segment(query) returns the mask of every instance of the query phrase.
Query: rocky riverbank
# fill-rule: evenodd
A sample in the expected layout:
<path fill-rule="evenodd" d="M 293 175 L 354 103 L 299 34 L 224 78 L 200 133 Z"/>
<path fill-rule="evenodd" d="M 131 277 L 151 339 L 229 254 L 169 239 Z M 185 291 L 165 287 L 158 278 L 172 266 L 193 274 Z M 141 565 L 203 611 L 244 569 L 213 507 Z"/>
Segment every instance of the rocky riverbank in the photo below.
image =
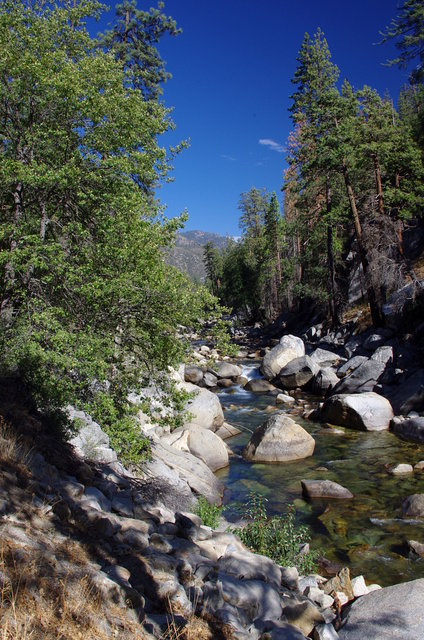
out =
<path fill-rule="evenodd" d="M 298 639 L 308 637 L 321 640 L 389 637 L 412 640 L 424 637 L 424 579 L 384 588 L 367 584 L 362 576 L 351 578 L 346 568 L 333 575 L 299 575 L 296 569 L 279 567 L 271 559 L 251 553 L 232 532 L 205 527 L 194 512 L 197 496 L 203 495 L 211 502 L 219 502 L 224 488 L 213 472 L 228 465 L 232 453 L 225 440 L 238 431 L 226 422 L 219 399 L 211 390 L 249 383 L 236 363 L 212 361 L 215 355 L 206 344 L 195 350 L 194 364 L 173 374 L 179 387 L 192 394 L 189 404 L 190 415 L 184 425 L 171 433 L 140 412 L 139 425 L 152 440 L 152 458 L 141 474 L 131 474 L 119 462 L 101 428 L 84 414 L 70 409 L 70 415 L 84 425 L 68 446 L 49 435 L 43 423 L 19 404 L 3 402 L 0 490 L 2 557 L 2 628 L 8 629 L 5 638 L 32 637 L 93 638 L 213 638 Z M 311 437 L 305 439 L 304 454 L 299 447 L 299 430 L 292 428 L 300 409 L 304 416 L 358 429 L 389 429 L 421 442 L 422 390 L 416 383 L 420 378 L 419 363 L 389 334 L 378 332 L 363 336 L 319 337 L 319 328 L 312 329 L 302 338 L 286 335 L 262 355 L 263 380 L 256 381 L 259 389 L 293 414 L 274 413 L 260 434 L 252 436 L 255 452 L 266 434 L 266 450 L 273 452 L 270 462 L 282 464 L 288 451 L 299 457 L 311 454 Z M 329 481 L 304 481 L 303 488 L 305 498 L 350 499 L 347 489 Z M 322 393 L 323 401 L 318 411 L 301 410 L 296 400 L 300 388 Z M 411 495 L 404 503 L 404 517 L 417 519 L 424 517 L 423 495 Z M 411 548 L 420 554 L 423 541 L 411 541 Z"/>

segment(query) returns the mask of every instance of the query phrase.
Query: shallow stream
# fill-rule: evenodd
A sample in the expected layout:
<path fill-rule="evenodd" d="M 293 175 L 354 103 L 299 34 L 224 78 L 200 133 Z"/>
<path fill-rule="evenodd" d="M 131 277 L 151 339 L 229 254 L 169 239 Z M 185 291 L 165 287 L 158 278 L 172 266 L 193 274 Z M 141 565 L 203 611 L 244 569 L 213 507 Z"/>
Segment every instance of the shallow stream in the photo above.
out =
<path fill-rule="evenodd" d="M 321 549 L 325 557 L 344 566 L 349 566 L 353 576 L 363 574 L 368 582 L 376 582 L 384 586 L 424 576 L 424 559 L 409 555 L 407 540 L 415 540 L 424 543 L 424 522 L 401 519 L 401 503 L 406 496 L 416 493 L 424 493 L 424 470 L 401 476 L 392 476 L 387 471 L 386 465 L 401 462 L 415 464 L 424 458 L 424 446 L 401 440 L 389 432 L 363 432 L 339 428 L 331 429 L 293 415 L 294 419 L 314 436 L 316 443 L 314 456 L 296 462 L 273 464 L 250 463 L 241 458 L 241 451 L 255 428 L 263 423 L 273 410 L 292 411 L 275 404 L 274 396 L 249 392 L 237 386 L 221 391 L 219 395 L 227 422 L 241 429 L 242 433 L 227 442 L 236 455 L 231 458 L 230 466 L 216 473 L 226 486 L 224 497 L 227 518 L 235 517 L 241 505 L 245 505 L 251 490 L 266 496 L 269 515 L 284 512 L 288 504 L 295 503 L 298 521 L 309 526 L 312 538 L 311 547 Z M 350 500 L 315 500 L 308 502 L 302 498 L 300 481 L 302 479 L 330 479 L 348 488 L 355 496 Z M 312 404 L 315 399 L 302 395 L 301 399 Z M 328 471 L 318 469 L 324 466 Z M 257 375 L 254 370 L 249 375 Z"/>

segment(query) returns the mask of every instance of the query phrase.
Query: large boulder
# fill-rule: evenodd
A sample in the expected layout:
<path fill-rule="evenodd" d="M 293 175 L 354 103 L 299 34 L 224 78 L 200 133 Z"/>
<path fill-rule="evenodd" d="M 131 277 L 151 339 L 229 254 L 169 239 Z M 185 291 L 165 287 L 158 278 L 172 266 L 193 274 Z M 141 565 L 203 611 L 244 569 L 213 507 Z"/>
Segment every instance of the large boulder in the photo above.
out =
<path fill-rule="evenodd" d="M 298 337 L 289 334 L 282 337 L 279 344 L 274 347 L 264 356 L 261 367 L 263 374 L 266 379 L 271 380 L 279 374 L 281 370 L 287 363 L 296 358 L 305 355 L 305 347 L 303 341 Z"/>
<path fill-rule="evenodd" d="M 406 415 L 411 411 L 424 412 L 424 369 L 420 369 L 415 371 L 407 378 L 403 380 L 401 385 L 390 396 L 391 402 L 396 413 Z"/>
<path fill-rule="evenodd" d="M 203 379 L 204 372 L 201 368 L 193 365 L 189 366 L 186 366 L 184 370 L 184 381 L 192 383 L 198 385 Z"/>
<path fill-rule="evenodd" d="M 303 387 L 319 372 L 319 365 L 313 359 L 306 355 L 292 360 L 282 368 L 278 376 L 278 382 L 284 389 L 294 389 L 298 387 Z"/>
<path fill-rule="evenodd" d="M 402 420 L 394 419 L 391 424 L 391 430 L 397 435 L 406 440 L 410 440 L 415 442 L 424 443 L 424 417 L 415 417 Z"/>
<path fill-rule="evenodd" d="M 197 494 L 205 496 L 208 501 L 212 503 L 220 503 L 223 489 L 222 485 L 205 463 L 190 453 L 179 451 L 155 438 L 152 444 L 152 460 L 146 464 L 146 473 L 150 471 L 172 482 L 174 477 L 174 473 L 167 473 L 163 471 L 158 472 L 157 465 L 155 467 L 155 462 L 161 463 L 160 468 L 164 466 L 177 474 L 180 479 L 186 482 L 191 489 Z"/>
<path fill-rule="evenodd" d="M 237 365 L 223 361 L 221 361 L 213 366 L 211 370 L 214 375 L 218 378 L 236 378 L 241 375 L 242 371 L 241 367 Z"/>
<path fill-rule="evenodd" d="M 325 367 L 320 369 L 313 379 L 311 383 L 311 390 L 313 394 L 325 396 L 328 391 L 338 384 L 339 379 L 334 370 L 329 367 Z"/>
<path fill-rule="evenodd" d="M 229 465 L 228 449 L 221 438 L 210 430 L 192 426 L 189 430 L 188 445 L 190 452 L 198 458 L 204 461 L 212 471 L 216 471 Z"/>
<path fill-rule="evenodd" d="M 243 450 L 243 455 L 246 459 L 259 462 L 285 462 L 305 458 L 312 455 L 315 447 L 315 442 L 311 435 L 286 414 L 281 412 L 273 415 L 262 425 L 255 430 L 249 442 Z"/>
<path fill-rule="evenodd" d="M 319 366 L 323 368 L 327 367 L 336 366 L 341 360 L 345 361 L 345 359 L 333 352 L 322 348 L 317 348 L 310 354 L 310 358 L 316 362 Z"/>
<path fill-rule="evenodd" d="M 224 417 L 222 408 L 218 397 L 212 392 L 204 388 L 199 388 L 190 383 L 181 383 L 180 388 L 182 388 L 190 393 L 193 393 L 193 397 L 187 402 L 186 407 L 192 417 L 183 426 L 188 428 L 193 425 L 208 429 L 215 431 L 224 423 Z"/>
<path fill-rule="evenodd" d="M 350 358 L 339 367 L 337 371 L 338 376 L 341 378 L 346 377 L 344 376 L 349 375 L 362 364 L 370 359 L 366 356 L 357 355 Z"/>
<path fill-rule="evenodd" d="M 340 640 L 380 640 L 384 638 L 396 640 L 422 640 L 424 636 L 424 579 L 419 579 L 399 584 L 372 592 L 356 600 L 348 610 L 343 627 L 338 631 Z"/>
<path fill-rule="evenodd" d="M 332 393 L 336 394 L 349 393 L 359 393 L 372 391 L 380 378 L 384 372 L 386 367 L 386 363 L 371 359 L 368 359 L 363 362 L 348 375 L 338 382 L 332 390 Z"/>
<path fill-rule="evenodd" d="M 373 392 L 357 394 L 340 394 L 332 396 L 325 401 L 320 413 L 320 420 L 332 424 L 367 431 L 378 431 L 388 429 L 393 416 L 393 411 L 389 401 L 385 398 Z"/>

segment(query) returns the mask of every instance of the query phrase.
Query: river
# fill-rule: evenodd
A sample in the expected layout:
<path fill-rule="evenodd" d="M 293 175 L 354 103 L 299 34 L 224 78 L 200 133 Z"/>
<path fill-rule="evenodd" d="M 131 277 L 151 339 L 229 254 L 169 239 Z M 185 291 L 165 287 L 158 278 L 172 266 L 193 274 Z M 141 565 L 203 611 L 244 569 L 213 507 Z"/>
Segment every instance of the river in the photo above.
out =
<path fill-rule="evenodd" d="M 393 476 L 388 473 L 386 465 L 401 462 L 415 464 L 424 458 L 424 446 L 401 440 L 389 432 L 363 432 L 340 428 L 332 429 L 294 415 L 292 417 L 316 439 L 314 456 L 296 462 L 273 464 L 251 463 L 241 458 L 241 452 L 252 431 L 258 426 L 275 410 L 284 410 L 291 414 L 291 409 L 276 405 L 274 396 L 267 394 L 255 394 L 237 386 L 219 392 L 226 421 L 242 430 L 241 434 L 227 441 L 234 454 L 230 461 L 230 466 L 216 473 L 226 486 L 224 497 L 225 515 L 230 519 L 239 513 L 252 490 L 266 496 L 269 515 L 283 513 L 290 502 L 295 504 L 298 522 L 309 526 L 312 540 L 311 548 L 322 550 L 326 558 L 350 568 L 352 576 L 363 574 L 368 583 L 376 582 L 383 587 L 424 576 L 424 559 L 409 554 L 407 540 L 413 539 L 424 543 L 424 522 L 401 519 L 401 503 L 404 498 L 415 493 L 424 493 L 424 471 L 401 476 Z M 350 500 L 315 500 L 308 502 L 302 498 L 300 481 L 302 479 L 330 479 L 348 488 L 355 496 Z M 260 375 L 254 364 L 244 368 L 251 377 Z M 300 401 L 312 405 L 318 400 L 302 393 Z"/>

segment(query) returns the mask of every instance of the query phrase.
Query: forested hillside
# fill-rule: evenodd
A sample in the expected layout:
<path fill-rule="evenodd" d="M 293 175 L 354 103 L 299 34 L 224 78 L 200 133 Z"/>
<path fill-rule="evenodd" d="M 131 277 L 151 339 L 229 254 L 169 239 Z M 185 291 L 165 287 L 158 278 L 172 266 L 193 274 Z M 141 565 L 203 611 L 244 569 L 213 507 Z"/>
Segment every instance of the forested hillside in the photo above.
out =
<path fill-rule="evenodd" d="M 263 189 L 253 188 L 240 196 L 242 242 L 228 245 L 223 251 L 209 249 L 205 261 L 211 290 L 227 304 L 255 319 L 271 321 L 282 311 L 312 307 L 338 325 L 352 300 L 363 297 L 368 302 L 373 324 L 377 326 L 384 323 L 382 309 L 390 294 L 408 282 L 417 280 L 411 260 L 417 257 L 404 240 L 410 228 L 419 230 L 424 210 L 424 160 L 423 11 L 422 2 L 404 2 L 400 17 L 392 23 L 382 39 L 396 39 L 400 54 L 392 63 L 404 65 L 412 59 L 419 62 L 399 96 L 380 95 L 371 87 L 354 88 L 346 78 L 341 82 L 339 70 L 333 61 L 323 32 L 319 29 L 313 37 L 306 34 L 299 50 L 290 107 L 293 128 L 287 146 L 288 167 L 284 174 L 282 212 L 277 197 Z"/>

